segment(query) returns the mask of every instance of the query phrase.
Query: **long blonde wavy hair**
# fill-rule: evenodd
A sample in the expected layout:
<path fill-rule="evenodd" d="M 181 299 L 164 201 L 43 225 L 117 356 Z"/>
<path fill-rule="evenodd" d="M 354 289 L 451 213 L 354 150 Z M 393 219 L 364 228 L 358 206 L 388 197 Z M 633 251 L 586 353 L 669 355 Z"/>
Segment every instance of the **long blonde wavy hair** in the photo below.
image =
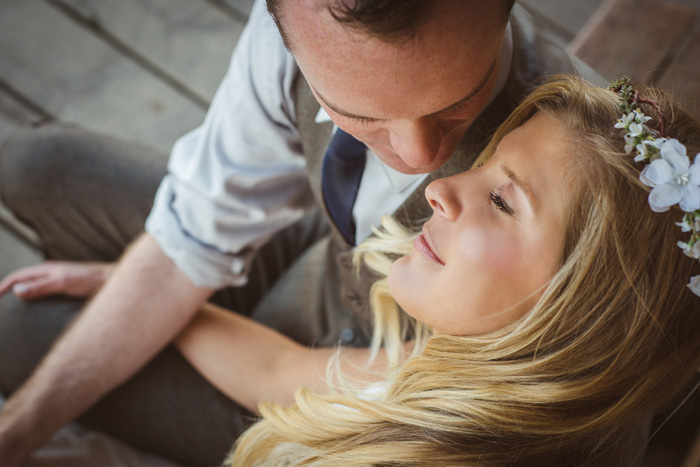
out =
<path fill-rule="evenodd" d="M 624 142 L 614 124 L 620 116 L 617 95 L 573 77 L 558 76 L 534 91 L 503 124 L 476 163 L 489 159 L 504 136 L 539 112 L 564 123 L 570 131 L 578 190 L 570 213 L 563 263 L 529 314 L 506 327 L 480 336 L 433 336 L 387 380 L 385 393 L 376 398 L 363 398 L 347 392 L 321 396 L 299 389 L 294 406 L 261 405 L 262 419 L 240 437 L 230 460 L 234 466 L 433 466 L 480 465 L 623 465 L 622 453 L 630 428 L 673 398 L 700 364 L 700 299 L 686 288 L 686 283 L 700 268 L 675 245 L 683 236 L 675 224 L 682 216 L 679 210 L 653 214 L 647 203 L 647 190 L 638 180 L 641 167 L 624 152 Z M 374 338 L 397 352 L 396 342 L 407 333 L 428 339 L 430 331 L 406 318 L 389 300 L 381 283 L 375 290 L 378 331 Z M 655 100 L 667 114 L 667 135 L 683 141 L 691 155 L 700 152 L 700 126 L 663 93 L 642 87 L 639 95 Z M 404 251 L 410 235 L 391 225 L 378 248 L 397 255 Z M 368 260 L 377 270 L 386 270 L 390 260 L 370 244 Z M 655 116 L 653 109 L 643 106 L 646 115 Z M 658 128 L 656 117 L 648 125 Z"/>

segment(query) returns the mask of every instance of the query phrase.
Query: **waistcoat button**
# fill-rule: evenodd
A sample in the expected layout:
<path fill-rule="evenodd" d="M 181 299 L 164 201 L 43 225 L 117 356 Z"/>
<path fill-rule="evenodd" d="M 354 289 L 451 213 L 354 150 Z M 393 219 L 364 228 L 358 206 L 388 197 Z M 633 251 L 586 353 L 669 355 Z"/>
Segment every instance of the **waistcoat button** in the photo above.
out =
<path fill-rule="evenodd" d="M 355 337 L 355 330 L 349 327 L 346 327 L 341 330 L 340 337 L 341 343 L 346 345 L 350 344 L 354 341 Z"/>
<path fill-rule="evenodd" d="M 355 291 L 350 291 L 348 294 L 348 298 L 350 302 L 353 306 L 357 307 L 361 305 L 361 299 L 359 294 Z"/>

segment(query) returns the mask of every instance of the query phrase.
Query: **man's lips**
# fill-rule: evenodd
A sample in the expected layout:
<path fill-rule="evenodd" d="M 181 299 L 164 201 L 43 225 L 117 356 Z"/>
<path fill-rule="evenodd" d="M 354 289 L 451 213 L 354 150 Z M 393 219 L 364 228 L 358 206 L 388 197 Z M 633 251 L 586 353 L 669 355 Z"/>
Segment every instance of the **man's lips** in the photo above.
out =
<path fill-rule="evenodd" d="M 435 262 L 443 266 L 444 266 L 444 262 L 442 260 L 438 255 L 435 250 L 430 239 L 429 234 L 427 230 L 424 225 L 423 233 L 416 238 L 413 245 L 416 251 L 420 252 Z"/>

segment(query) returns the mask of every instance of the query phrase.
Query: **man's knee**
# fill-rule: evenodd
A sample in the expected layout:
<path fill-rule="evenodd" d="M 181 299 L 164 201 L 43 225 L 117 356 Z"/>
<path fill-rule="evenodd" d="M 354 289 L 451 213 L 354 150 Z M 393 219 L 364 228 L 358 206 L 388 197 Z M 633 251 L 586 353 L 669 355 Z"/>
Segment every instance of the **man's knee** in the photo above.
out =
<path fill-rule="evenodd" d="M 71 146 L 75 145 L 76 131 L 59 125 L 49 125 L 34 129 L 21 129 L 8 138 L 0 149 L 0 197 L 16 213 L 34 205 L 42 198 L 50 200 L 53 192 L 58 189 L 69 168 L 76 162 L 71 155 Z"/>
<path fill-rule="evenodd" d="M 21 131 L 9 139 L 0 151 L 0 198 L 16 217 L 36 231 L 45 254 L 54 259 L 89 260 L 111 261 L 119 257 L 124 247 L 143 231 L 144 222 L 151 208 L 156 190 L 166 170 L 167 155 L 139 144 L 109 136 L 58 125 L 49 125 L 38 129 Z"/>

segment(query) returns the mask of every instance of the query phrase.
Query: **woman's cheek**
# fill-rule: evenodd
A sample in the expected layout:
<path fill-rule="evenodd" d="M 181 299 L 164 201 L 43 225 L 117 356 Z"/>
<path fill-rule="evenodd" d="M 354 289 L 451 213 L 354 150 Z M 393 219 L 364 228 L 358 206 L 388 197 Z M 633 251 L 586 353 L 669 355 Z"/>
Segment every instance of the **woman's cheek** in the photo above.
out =
<path fill-rule="evenodd" d="M 507 276 L 522 265 L 523 255 L 522 247 L 518 239 L 509 235 L 493 234 L 488 243 L 488 247 L 483 249 L 484 254 L 482 258 L 485 263 L 493 273 L 503 276 Z"/>

